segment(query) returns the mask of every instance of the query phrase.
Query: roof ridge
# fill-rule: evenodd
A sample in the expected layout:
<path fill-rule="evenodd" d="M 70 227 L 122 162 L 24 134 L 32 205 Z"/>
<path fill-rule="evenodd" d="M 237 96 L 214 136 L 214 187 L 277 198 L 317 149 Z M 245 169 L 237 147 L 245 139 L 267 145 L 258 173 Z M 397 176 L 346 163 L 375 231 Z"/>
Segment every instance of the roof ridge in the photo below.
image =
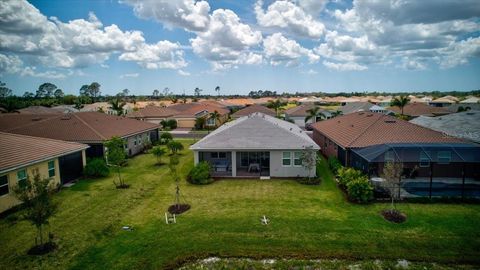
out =
<path fill-rule="evenodd" d="M 36 121 L 31 120 L 33 121 L 30 123 L 29 123 L 22 125 L 16 126 L 12 128 L 4 130 L 4 132 L 8 132 L 13 131 L 17 129 L 18 129 L 35 125 L 39 123 L 45 122 L 45 121 L 56 118 L 61 117 L 63 117 L 63 114 L 59 114 L 61 115 L 55 115 L 51 117 L 47 117 L 47 118 Z M 41 117 L 40 115 L 39 117 Z M 33 117 L 32 118 L 33 120 Z"/>
<path fill-rule="evenodd" d="M 6 132 L 4 132 L 0 131 L 0 135 L 4 135 L 18 137 L 26 137 L 41 140 L 52 141 L 54 142 L 63 143 L 75 145 L 84 145 L 86 144 L 71 141 L 67 141 L 55 139 L 44 137 L 33 136 L 21 134 Z"/>
<path fill-rule="evenodd" d="M 108 139 L 100 133 L 91 126 L 85 121 L 78 116 L 77 114 L 73 114 L 77 119 L 85 125 L 96 134 L 103 140 L 104 140 Z"/>
<path fill-rule="evenodd" d="M 357 136 L 349 143 L 345 146 L 350 146 L 363 135 L 366 133 L 369 128 L 375 124 L 386 115 L 376 113 L 381 116 L 372 123 L 365 128 L 363 132 L 362 132 Z"/>

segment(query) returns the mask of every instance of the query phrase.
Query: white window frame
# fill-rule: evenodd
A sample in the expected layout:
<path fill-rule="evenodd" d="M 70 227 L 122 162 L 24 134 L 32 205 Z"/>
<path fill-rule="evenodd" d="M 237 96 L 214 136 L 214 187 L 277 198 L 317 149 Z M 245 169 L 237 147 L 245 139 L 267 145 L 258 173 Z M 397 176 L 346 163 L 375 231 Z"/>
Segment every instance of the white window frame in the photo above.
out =
<path fill-rule="evenodd" d="M 207 118 L 206 123 L 207 126 L 215 126 L 216 124 L 216 119 L 214 118 Z M 213 121 L 213 123 L 210 122 Z"/>
<path fill-rule="evenodd" d="M 427 152 L 421 151 L 420 154 L 419 163 L 419 167 L 430 167 L 430 161 L 429 154 Z"/>
<path fill-rule="evenodd" d="M 17 183 L 20 183 L 20 181 L 27 181 L 27 173 L 26 169 L 20 169 L 22 170 L 18 170 L 17 173 Z M 23 171 L 25 174 L 24 178 L 20 179 L 19 174 L 19 173 Z"/>
<path fill-rule="evenodd" d="M 0 187 L 4 187 L 7 186 L 7 193 L 3 194 L 4 195 L 0 194 L 0 197 L 7 196 L 9 193 L 10 192 L 9 187 L 9 183 L 8 174 L 4 175 L 1 175 L 0 177 L 5 177 L 6 179 L 6 184 L 0 184 Z"/>
<path fill-rule="evenodd" d="M 291 167 L 292 165 L 292 152 L 288 151 L 283 151 L 282 154 L 282 167 Z M 284 164 L 284 160 L 288 160 L 289 162 L 289 164 L 287 165 Z M 285 153 L 288 153 L 288 158 L 285 157 Z"/>
<path fill-rule="evenodd" d="M 48 173 L 49 177 L 54 177 L 55 177 L 56 173 L 55 162 L 55 160 L 52 160 L 47 163 Z M 53 174 L 54 175 L 50 176 L 50 171 L 53 169 Z M 50 168 L 50 163 L 53 163 L 53 167 L 54 168 Z"/>
<path fill-rule="evenodd" d="M 448 151 L 439 151 L 437 152 L 437 156 L 438 164 L 450 164 L 452 156 L 452 152 L 447 150 Z M 444 154 L 445 154 L 448 153 L 448 158 L 441 155 Z M 441 161 L 441 159 L 448 159 L 448 161 Z"/>
<path fill-rule="evenodd" d="M 296 152 L 293 152 L 293 163 L 292 163 L 294 167 L 302 167 L 302 163 L 301 158 L 302 152 L 298 151 L 294 151 Z M 295 161 L 299 161 L 300 164 L 298 165 L 295 164 Z M 298 158 L 297 156 L 298 153 Z"/>

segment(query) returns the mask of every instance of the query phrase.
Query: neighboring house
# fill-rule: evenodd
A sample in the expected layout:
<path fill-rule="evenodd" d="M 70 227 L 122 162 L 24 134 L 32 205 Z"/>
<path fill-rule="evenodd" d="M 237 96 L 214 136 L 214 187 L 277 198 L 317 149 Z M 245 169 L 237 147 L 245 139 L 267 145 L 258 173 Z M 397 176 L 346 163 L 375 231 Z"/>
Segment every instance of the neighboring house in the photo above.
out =
<path fill-rule="evenodd" d="M 315 107 L 319 107 L 319 106 L 312 104 L 303 104 L 289 109 L 285 111 L 285 119 L 291 121 L 292 121 L 298 126 L 302 128 L 303 128 L 307 125 L 305 124 L 310 124 L 315 122 L 320 119 L 321 116 L 320 113 L 324 114 L 327 119 L 331 118 L 331 112 L 324 110 L 320 109 L 319 114 L 317 119 L 311 119 L 306 122 L 305 121 L 306 116 L 310 115 L 307 111 L 314 108 Z"/>
<path fill-rule="evenodd" d="M 111 104 L 108 102 L 98 102 L 90 104 L 85 104 L 83 108 L 79 111 L 84 112 L 102 112 L 109 115 L 118 115 L 118 112 L 114 110 L 111 108 Z M 126 103 L 123 107 L 123 113 L 121 114 L 125 115 L 130 113 L 134 110 L 135 106 L 133 103 Z"/>
<path fill-rule="evenodd" d="M 393 97 L 391 96 L 386 96 L 388 97 L 384 97 L 376 104 L 378 105 L 387 108 L 385 107 L 389 107 L 393 99 Z"/>
<path fill-rule="evenodd" d="M 276 115 L 276 112 L 273 110 L 269 108 L 262 105 L 259 105 L 255 104 L 246 107 L 236 112 L 231 115 L 231 118 L 236 119 L 245 116 L 247 116 L 253 113 L 257 113 L 257 112 L 272 116 L 273 117 L 277 116 Z"/>
<path fill-rule="evenodd" d="M 388 111 L 383 107 L 373 104 L 369 102 L 351 102 L 353 103 L 348 103 L 343 106 L 342 106 L 337 109 L 343 113 L 341 114 L 346 114 L 363 111 L 366 111 L 382 113 L 387 113 Z"/>
<path fill-rule="evenodd" d="M 445 108 L 437 107 L 430 106 L 424 103 L 408 103 L 403 109 L 403 114 L 410 117 L 429 116 L 434 116 L 443 115 L 451 113 L 450 111 Z M 387 110 L 391 111 L 397 114 L 401 114 L 401 109 L 398 107 L 394 106 L 392 107 L 388 107 Z"/>
<path fill-rule="evenodd" d="M 458 102 L 458 99 L 454 99 L 450 96 L 446 96 L 444 97 L 438 98 L 429 102 L 430 107 L 431 106 L 438 107 L 447 107 Z"/>
<path fill-rule="evenodd" d="M 302 104 L 309 103 L 327 103 L 324 99 L 320 97 L 310 96 L 311 97 L 307 97 L 299 99 L 298 102 Z"/>
<path fill-rule="evenodd" d="M 17 110 L 18 113 L 23 114 L 58 114 L 63 113 L 63 109 L 59 109 L 42 106 L 30 106 L 25 108 Z"/>
<path fill-rule="evenodd" d="M 471 110 L 464 112 L 454 113 L 447 115 L 437 117 L 433 117 L 421 116 L 410 121 L 411 123 L 435 130 L 441 132 L 447 136 L 455 137 L 472 141 L 480 144 L 480 111 Z"/>
<path fill-rule="evenodd" d="M 219 126 L 228 120 L 228 115 L 230 111 L 227 109 L 218 105 L 213 104 L 209 102 L 204 103 L 200 102 L 194 102 L 192 103 L 188 103 L 174 104 L 165 108 L 161 108 L 150 106 L 148 106 L 135 112 L 128 114 L 127 117 L 147 121 L 158 124 L 161 120 L 172 119 L 176 119 L 178 128 L 195 128 L 195 123 L 197 118 L 206 118 L 205 126 L 210 127 L 214 127 Z M 216 112 L 217 111 L 220 115 L 220 119 L 218 120 L 210 118 L 210 113 Z"/>
<path fill-rule="evenodd" d="M 80 113 L 53 115 L 33 115 L 11 114 L 4 114 L 0 115 L 0 131 L 26 135 L 88 144 L 90 147 L 87 151 L 87 157 L 96 157 L 103 156 L 104 152 L 103 142 L 115 136 L 122 137 L 125 141 L 125 147 L 126 153 L 130 156 L 140 153 L 144 150 L 144 144 L 147 140 L 153 142 L 158 140 L 158 125 L 119 116 L 114 116 L 96 112 L 78 112 Z"/>
<path fill-rule="evenodd" d="M 214 131 L 190 147 L 194 152 L 194 164 L 204 161 L 209 162 L 213 168 L 213 175 L 220 177 L 246 177 L 250 176 L 257 177 L 263 176 L 268 177 L 300 177 L 315 176 L 315 169 L 309 171 L 303 167 L 300 158 L 303 150 L 308 147 L 318 150 L 319 148 L 311 138 L 296 125 L 271 116 L 260 113 L 254 113 L 225 124 Z"/>
<path fill-rule="evenodd" d="M 28 176 L 31 180 L 34 174 L 38 173 L 43 178 L 52 178 L 53 182 L 57 184 L 63 184 L 78 178 L 82 175 L 83 169 L 86 163 L 85 151 L 88 147 L 88 145 L 42 138 L 0 132 L 0 213 L 9 209 L 21 203 L 15 196 L 13 191 L 17 184 L 27 180 Z"/>
<path fill-rule="evenodd" d="M 478 97 L 473 96 L 466 98 L 466 99 L 459 102 L 461 104 L 469 105 L 470 104 L 476 104 L 480 103 L 480 98 Z"/>
<path fill-rule="evenodd" d="M 382 177 L 384 164 L 389 161 L 399 162 L 403 163 L 405 181 L 409 183 L 404 190 L 420 196 L 425 195 L 421 187 L 430 187 L 430 195 L 432 195 L 432 184 L 434 177 L 436 182 L 433 189 L 438 188 L 435 192 L 439 192 L 443 195 L 448 194 L 443 192 L 452 184 L 461 185 L 466 183 L 477 185 L 480 180 L 480 146 L 455 138 L 447 136 L 439 132 L 404 121 L 391 116 L 375 113 L 360 112 L 341 116 L 314 124 L 313 140 L 322 148 L 323 155 L 337 157 L 343 165 L 360 169 L 371 177 Z M 458 186 L 452 188 L 451 192 L 458 191 Z M 473 187 L 480 188 L 480 185 Z"/>

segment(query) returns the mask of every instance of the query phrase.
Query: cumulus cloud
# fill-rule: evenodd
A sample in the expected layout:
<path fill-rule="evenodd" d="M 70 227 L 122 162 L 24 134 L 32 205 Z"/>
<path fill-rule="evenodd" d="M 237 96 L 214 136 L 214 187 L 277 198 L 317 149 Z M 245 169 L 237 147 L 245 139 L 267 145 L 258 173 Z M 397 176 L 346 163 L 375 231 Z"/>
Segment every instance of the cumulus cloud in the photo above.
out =
<path fill-rule="evenodd" d="M 248 25 L 241 22 L 239 17 L 232 10 L 217 9 L 212 14 L 210 20 L 210 25 L 206 31 L 197 33 L 197 37 L 190 39 L 192 47 L 194 53 L 206 59 L 212 63 L 215 69 L 225 69 L 240 64 L 244 64 L 259 63 L 260 56 L 249 51 L 250 47 L 257 45 L 262 41 L 262 36 L 259 31 L 255 31 Z"/>
<path fill-rule="evenodd" d="M 135 78 L 139 77 L 139 73 L 125 73 L 127 74 L 123 74 L 119 76 L 119 77 L 123 79 L 124 78 Z"/>
<path fill-rule="evenodd" d="M 184 59 L 184 53 L 180 48 L 180 44 L 167 41 L 160 41 L 155 44 L 143 44 L 136 49 L 135 51 L 122 53 L 119 57 L 120 60 L 129 61 L 133 61 L 138 63 L 144 67 L 150 69 L 167 68 L 176 69 L 184 67 L 187 65 L 186 61 Z"/>
<path fill-rule="evenodd" d="M 301 57 L 308 57 L 309 62 L 313 63 L 318 61 L 320 57 L 318 55 L 314 54 L 312 50 L 307 49 L 303 47 L 294 40 L 286 38 L 280 33 L 276 33 L 272 35 L 265 38 L 263 42 L 265 55 L 270 61 L 271 65 L 277 65 L 284 64 L 288 66 L 298 65 Z"/>
<path fill-rule="evenodd" d="M 340 71 L 360 71 L 365 70 L 368 68 L 365 66 L 361 65 L 357 63 L 352 62 L 340 63 L 336 63 L 328 61 L 323 61 L 323 66 L 324 64 L 327 68 Z"/>
<path fill-rule="evenodd" d="M 258 0 L 256 3 L 254 8 L 257 20 L 259 25 L 265 27 L 271 27 L 285 30 L 292 34 L 310 38 L 317 39 L 321 37 L 325 30 L 324 24 L 314 19 L 311 15 L 307 13 L 300 7 L 289 1 L 284 0 L 272 2 L 265 11 L 262 6 L 264 1 Z M 311 6 L 312 1 L 303 1 L 305 7 Z"/>
<path fill-rule="evenodd" d="M 8 55 L 0 54 L 0 74 L 9 73 L 15 73 L 19 72 L 22 68 L 23 67 L 23 63 L 18 56 L 14 55 Z"/>
<path fill-rule="evenodd" d="M 322 12 L 325 8 L 327 3 L 328 3 L 328 0 L 297 0 L 298 4 L 304 11 L 313 15 L 317 15 Z"/>
<path fill-rule="evenodd" d="M 19 75 L 24 76 L 37 77 L 41 78 L 54 79 L 63 79 L 67 77 L 67 75 L 72 75 L 73 73 L 71 72 L 67 74 L 54 71 L 51 70 L 42 72 L 38 72 L 36 67 L 31 67 L 29 66 L 22 70 L 21 74 Z"/>
<path fill-rule="evenodd" d="M 122 2 L 132 6 L 136 15 L 141 18 L 148 19 L 153 19 L 162 23 L 168 28 L 179 27 L 191 31 L 203 31 L 208 28 L 210 19 L 209 15 L 210 7 L 207 1 L 185 0 L 126 0 Z"/>
<path fill-rule="evenodd" d="M 156 52 L 154 48 L 162 45 L 164 43 L 146 44 L 142 31 L 123 31 L 115 24 L 104 26 L 94 14 L 90 13 L 87 20 L 78 19 L 67 22 L 63 22 L 54 17 L 48 18 L 32 5 L 25 1 L 7 1 L 0 3 L 0 50 L 16 54 L 22 57 L 26 57 L 34 64 L 40 64 L 46 67 L 77 68 L 86 67 L 95 64 L 101 64 L 115 54 L 141 54 L 150 49 L 154 51 L 150 54 L 155 56 L 154 60 L 148 61 L 139 58 L 135 61 L 143 66 L 152 65 L 162 68 L 176 68 L 185 66 L 179 47 L 173 52 L 167 48 L 167 54 L 171 52 L 175 57 L 165 57 L 158 52 L 165 52 L 159 48 Z M 132 56 L 125 56 L 125 61 L 134 61 Z M 34 77 L 34 72 L 30 71 L 25 73 Z"/>
<path fill-rule="evenodd" d="M 178 74 L 182 76 L 189 76 L 192 75 L 188 72 L 182 70 L 178 70 Z"/>

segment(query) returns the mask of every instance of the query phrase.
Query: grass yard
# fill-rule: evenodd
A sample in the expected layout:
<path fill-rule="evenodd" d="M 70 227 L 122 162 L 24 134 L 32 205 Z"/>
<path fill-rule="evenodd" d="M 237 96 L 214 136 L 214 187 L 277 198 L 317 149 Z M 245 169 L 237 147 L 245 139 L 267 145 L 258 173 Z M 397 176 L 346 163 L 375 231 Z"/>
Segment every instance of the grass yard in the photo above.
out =
<path fill-rule="evenodd" d="M 334 258 L 350 260 L 373 259 L 392 260 L 402 259 L 450 264 L 462 263 L 475 265 L 480 263 L 480 205 L 418 204 L 401 204 L 400 209 L 408 215 L 408 221 L 402 224 L 392 224 L 385 221 L 379 213 L 387 204 L 356 205 L 348 203 L 335 185 L 331 175 L 324 163 L 320 170 L 323 177 L 323 183 L 319 186 L 306 186 L 290 180 L 224 180 L 205 186 L 193 186 L 182 180 L 181 189 L 186 200 L 193 208 L 176 219 L 179 224 L 165 225 L 164 214 L 174 198 L 174 184 L 168 173 L 168 165 L 155 166 L 156 159 L 151 155 L 141 155 L 132 159 L 123 174 L 131 188 L 126 190 L 116 190 L 112 182 L 114 176 L 98 180 L 83 180 L 71 188 L 65 189 L 54 197 L 59 204 L 59 211 L 51 221 L 51 230 L 55 234 L 59 248 L 51 254 L 41 257 L 27 256 L 26 251 L 32 246 L 35 232 L 33 226 L 24 221 L 18 220 L 19 213 L 12 214 L 0 220 L 0 269 L 23 269 L 28 268 L 51 269 L 155 269 L 175 266 L 181 261 L 212 256 L 266 258 L 278 257 L 309 258 Z M 179 170 L 184 176 L 193 165 L 193 154 L 186 149 L 181 156 Z M 267 226 L 261 225 L 260 218 L 266 214 L 272 223 Z M 134 226 L 134 231 L 124 231 L 120 228 L 125 225 Z"/>

